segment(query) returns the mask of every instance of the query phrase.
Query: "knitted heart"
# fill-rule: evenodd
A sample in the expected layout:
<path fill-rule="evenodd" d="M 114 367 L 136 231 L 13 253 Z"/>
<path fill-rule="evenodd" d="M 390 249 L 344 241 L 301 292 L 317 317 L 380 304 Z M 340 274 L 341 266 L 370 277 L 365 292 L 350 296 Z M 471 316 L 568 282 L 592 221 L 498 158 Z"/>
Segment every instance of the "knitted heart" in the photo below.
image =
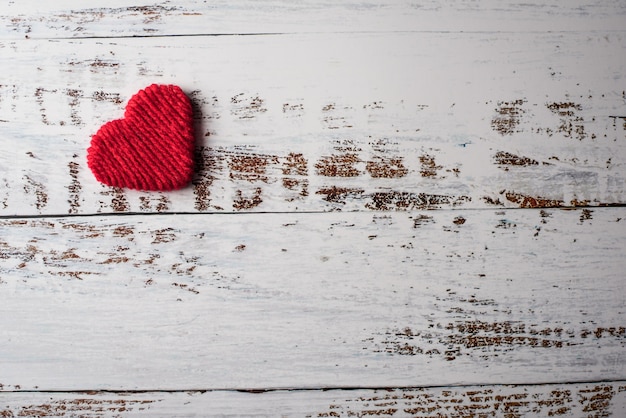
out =
<path fill-rule="evenodd" d="M 133 96 L 128 103 L 123 118 L 105 123 L 92 138 L 86 162 L 98 181 L 110 186 L 150 191 L 163 191 L 179 189 L 188 184 L 192 179 L 194 164 L 193 157 L 194 141 L 192 107 L 189 99 L 178 86 L 153 84 Z"/>

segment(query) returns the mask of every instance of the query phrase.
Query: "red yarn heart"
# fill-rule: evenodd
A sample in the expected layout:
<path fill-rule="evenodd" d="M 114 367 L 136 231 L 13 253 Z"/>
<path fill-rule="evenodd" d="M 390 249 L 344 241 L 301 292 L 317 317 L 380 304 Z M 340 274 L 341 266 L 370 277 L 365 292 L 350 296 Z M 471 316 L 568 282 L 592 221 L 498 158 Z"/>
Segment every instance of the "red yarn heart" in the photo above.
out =
<path fill-rule="evenodd" d="M 128 103 L 123 119 L 114 120 L 104 124 L 92 138 L 87 158 L 88 165 L 98 181 L 110 186 L 150 191 L 165 191 L 179 189 L 187 185 L 192 179 L 194 164 L 193 158 L 194 140 L 192 107 L 189 99 L 178 86 L 153 84 L 133 96 Z"/>

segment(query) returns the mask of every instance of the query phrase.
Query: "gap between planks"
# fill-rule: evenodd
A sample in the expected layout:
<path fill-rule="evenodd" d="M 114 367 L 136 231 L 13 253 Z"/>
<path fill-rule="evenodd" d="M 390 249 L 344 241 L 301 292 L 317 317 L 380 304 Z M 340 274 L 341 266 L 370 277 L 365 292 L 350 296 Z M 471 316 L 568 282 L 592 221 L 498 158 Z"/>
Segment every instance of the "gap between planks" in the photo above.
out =
<path fill-rule="evenodd" d="M 230 392 L 203 392 L 103 393 L 13 394 L 4 397 L 5 404 L 0 413 L 2 417 L 27 416 L 85 416 L 119 416 L 115 414 L 150 416 L 304 416 L 308 417 L 399 416 L 429 417 L 436 416 L 480 416 L 533 417 L 556 416 L 594 416 L 599 417 L 622 416 L 626 409 L 626 382 L 621 381 L 613 383 L 603 383 L 532 386 L 481 386 L 378 390 L 330 391 L 280 391 L 264 393 Z"/>
<path fill-rule="evenodd" d="M 226 211 L 204 212 L 181 211 L 175 212 L 111 212 L 59 214 L 0 215 L 0 220 L 39 219 L 93 218 L 120 217 L 173 216 L 200 216 L 223 215 L 278 215 L 282 214 L 289 215 L 306 215 L 327 214 L 340 212 L 350 214 L 388 214 L 390 211 L 373 211 L 365 210 L 343 211 L 331 211 L 317 210 L 301 211 Z M 517 211 L 540 211 L 548 209 L 564 211 L 613 209 L 626 208 L 626 203 L 621 203 L 617 204 L 606 204 L 599 206 L 585 205 L 550 207 L 529 207 L 473 208 L 453 208 L 419 209 L 404 211 L 391 211 L 393 213 L 401 212 L 407 214 L 429 212 L 436 212 L 440 213 L 451 212 L 484 212 Z"/>
<path fill-rule="evenodd" d="M 398 30 L 394 31 L 374 30 L 341 31 L 337 30 L 328 32 L 314 31 L 272 32 L 260 32 L 202 33 L 178 34 L 175 33 L 165 34 L 106 35 L 94 36 L 59 37 L 53 36 L 32 37 L 28 36 L 24 40 L 41 41 L 66 41 L 89 40 L 117 40 L 151 38 L 176 38 L 199 37 L 247 37 L 270 36 L 290 36 L 313 35 L 344 35 L 348 34 L 359 35 L 420 34 L 456 34 L 460 35 L 491 34 L 495 35 L 518 34 L 542 34 L 546 32 L 542 30 L 436 30 Z M 588 33 L 588 30 L 578 29 L 564 30 L 550 31 L 551 34 L 577 34 Z M 619 29 L 608 29 L 602 31 L 611 34 L 613 33 L 618 34 L 625 32 Z M 10 38 L 0 38 L 0 40 L 16 41 Z"/>
<path fill-rule="evenodd" d="M 283 387 L 225 388 L 198 388 L 176 389 L 124 389 L 120 390 L 110 389 L 85 389 L 63 390 L 28 389 L 0 389 L 0 395 L 11 393 L 70 394 L 136 394 L 159 393 L 201 393 L 224 392 L 255 393 L 288 392 L 331 391 L 346 391 L 346 392 L 363 390 L 382 391 L 436 389 L 460 389 L 478 387 L 502 387 L 521 386 L 534 387 L 558 385 L 562 386 L 571 385 L 594 385 L 619 383 L 624 381 L 621 379 L 602 379 L 598 380 L 583 380 L 513 383 L 506 383 L 456 384 L 445 384 L 406 386 L 383 386 L 373 385 L 349 386 L 291 387 L 287 386 Z"/>

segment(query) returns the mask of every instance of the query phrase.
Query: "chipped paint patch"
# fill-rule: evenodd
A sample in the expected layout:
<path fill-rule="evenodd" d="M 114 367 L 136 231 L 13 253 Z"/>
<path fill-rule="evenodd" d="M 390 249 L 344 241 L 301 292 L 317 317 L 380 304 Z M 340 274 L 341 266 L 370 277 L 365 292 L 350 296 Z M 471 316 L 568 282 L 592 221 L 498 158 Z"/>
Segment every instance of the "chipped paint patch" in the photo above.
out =
<path fill-rule="evenodd" d="M 77 66 L 80 67 L 88 67 L 90 72 L 94 73 L 98 73 L 102 72 L 112 74 L 117 74 L 120 67 L 120 62 L 110 59 L 106 59 L 97 58 L 83 61 L 70 61 L 66 63 L 71 67 Z"/>
<path fill-rule="evenodd" d="M 413 218 L 413 228 L 417 228 L 423 225 L 435 222 L 433 217 L 428 215 L 421 214 Z"/>
<path fill-rule="evenodd" d="M 307 160 L 302 153 L 289 153 L 285 158 L 283 163 L 282 172 L 283 175 L 306 176 L 308 173 Z"/>
<path fill-rule="evenodd" d="M 297 103 L 293 103 L 287 102 L 288 103 L 283 103 L 282 108 L 282 113 L 286 116 L 291 118 L 295 118 L 300 117 L 304 115 L 304 105 L 301 101 Z"/>
<path fill-rule="evenodd" d="M 309 195 L 308 187 L 309 185 L 309 180 L 307 179 L 308 171 L 308 160 L 300 153 L 289 153 L 283 160 L 282 169 L 282 174 L 290 177 L 284 177 L 282 180 L 283 187 L 291 191 L 299 192 L 297 196 L 291 196 L 284 198 L 288 201 L 290 201 L 303 198 Z"/>
<path fill-rule="evenodd" d="M 152 232 L 152 244 L 168 243 L 177 240 L 176 232 L 173 228 L 169 227 L 167 228 L 159 229 Z"/>
<path fill-rule="evenodd" d="M 239 120 L 252 119 L 256 118 L 259 115 L 268 111 L 264 104 L 264 100 L 257 95 L 249 95 L 245 93 L 240 93 L 232 97 L 230 101 L 232 105 L 231 114 Z"/>
<path fill-rule="evenodd" d="M 328 407 L 314 415 L 320 417 L 403 416 L 426 417 L 502 417 L 517 418 L 525 416 L 582 416 L 607 417 L 619 411 L 612 407 L 612 402 L 619 390 L 616 384 L 605 383 L 601 384 L 551 385 L 527 386 L 506 385 L 497 387 L 481 386 L 440 388 L 392 389 L 373 390 L 348 396 L 337 392 Z"/>
<path fill-rule="evenodd" d="M 331 187 L 323 188 L 315 192 L 317 194 L 325 196 L 323 199 L 328 202 L 335 203 L 345 204 L 347 199 L 357 199 L 363 197 L 364 190 L 357 188 L 350 188 L 333 186 Z"/>
<path fill-rule="evenodd" d="M 339 106 L 335 103 L 330 103 L 322 107 L 322 123 L 325 128 L 333 130 L 343 128 L 352 128 L 354 124 L 349 120 L 354 110 L 351 106 Z"/>
<path fill-rule="evenodd" d="M 140 207 L 139 207 L 141 211 L 150 212 L 148 211 L 164 212 L 168 211 L 171 203 L 170 198 L 166 195 L 160 194 L 162 195 L 148 194 L 150 195 L 141 196 L 139 197 Z"/>
<path fill-rule="evenodd" d="M 453 223 L 456 225 L 461 225 L 465 224 L 466 220 L 466 218 L 462 216 L 458 216 L 454 218 Z"/>
<path fill-rule="evenodd" d="M 498 151 L 494 156 L 495 162 L 502 168 L 508 171 L 508 166 L 526 166 L 539 165 L 538 161 L 527 157 L 523 157 L 504 151 Z"/>
<path fill-rule="evenodd" d="M 387 157 L 375 156 L 374 158 L 366 163 L 366 169 L 373 178 L 402 178 L 408 174 L 408 169 L 404 166 L 402 157 Z"/>
<path fill-rule="evenodd" d="M 130 206 L 124 190 L 124 189 L 116 187 L 107 187 L 106 189 L 100 192 L 100 195 L 105 196 L 110 196 L 111 200 L 109 206 L 115 212 L 126 212 L 130 210 Z M 106 204 L 105 202 L 101 202 L 101 209 Z"/>
<path fill-rule="evenodd" d="M 491 322 L 473 320 L 452 322 L 444 325 L 439 323 L 433 324 L 427 328 L 418 330 L 408 327 L 400 329 L 396 328 L 385 331 L 378 342 L 376 338 L 363 341 L 374 345 L 369 347 L 375 352 L 393 355 L 421 355 L 441 357 L 450 362 L 464 356 L 471 356 L 484 359 L 497 357 L 507 352 L 524 348 L 531 350 L 536 349 L 559 349 L 566 347 L 582 345 L 592 335 L 595 339 L 612 338 L 622 345 L 626 344 L 624 327 L 599 327 L 591 330 L 583 327 L 576 329 L 559 326 L 541 328 L 515 321 Z M 458 302 L 479 306 L 496 305 L 494 300 L 483 301 L 473 296 L 468 299 L 461 298 Z M 464 309 L 453 309 L 449 312 L 463 313 Z"/>
<path fill-rule="evenodd" d="M 262 189 L 260 187 L 256 187 L 249 195 L 244 195 L 244 192 L 240 189 L 236 191 L 236 197 L 233 203 L 233 208 L 237 210 L 245 210 L 254 208 L 260 205 L 263 201 L 261 197 L 262 193 Z"/>
<path fill-rule="evenodd" d="M 70 116 L 71 124 L 75 126 L 79 126 L 83 124 L 82 120 L 80 116 L 80 112 L 78 110 L 80 100 L 83 96 L 83 91 L 79 89 L 66 89 L 65 92 L 69 99 Z"/>
<path fill-rule="evenodd" d="M 78 223 L 70 222 L 62 224 L 62 229 L 70 230 L 72 231 L 79 232 L 81 238 L 98 238 L 104 236 L 103 231 L 98 228 L 94 225 L 86 223 Z"/>
<path fill-rule="evenodd" d="M 504 206 L 504 205 L 500 200 L 499 198 L 494 198 L 490 196 L 483 196 L 482 199 L 484 202 L 490 205 L 497 206 Z"/>
<path fill-rule="evenodd" d="M 587 138 L 587 133 L 585 131 L 584 118 L 576 114 L 582 110 L 582 105 L 569 101 L 567 102 L 557 102 L 547 103 L 546 106 L 552 113 L 560 117 L 560 123 L 556 130 L 567 138 L 574 138 L 580 140 Z M 552 131 L 547 133 L 552 134 Z"/>
<path fill-rule="evenodd" d="M 405 387 L 342 390 L 336 389 L 267 390 L 254 388 L 225 391 L 161 391 L 136 393 L 130 392 L 108 392 L 50 393 L 42 394 L 16 393 L 7 398 L 0 410 L 0 417 L 39 416 L 88 416 L 165 415 L 169 416 L 196 415 L 200 412 L 210 410 L 212 414 L 220 415 L 232 413 L 233 405 L 237 405 L 237 413 L 246 416 L 258 415 L 279 416 L 287 411 L 289 416 L 316 417 L 361 417 L 376 416 L 405 417 L 473 417 L 480 418 L 495 417 L 518 418 L 529 416 L 554 417 L 562 416 L 575 417 L 603 417 L 616 416 L 622 411 L 624 403 L 622 382 L 605 383 L 546 384 L 542 385 L 479 385 L 436 387 Z"/>
<path fill-rule="evenodd" d="M 362 174 L 362 172 L 355 165 L 362 162 L 361 161 L 357 154 L 351 153 L 344 153 L 346 154 L 341 154 L 326 156 L 322 157 L 315 165 L 318 175 L 329 177 L 356 177 Z"/>
<path fill-rule="evenodd" d="M 78 213 L 78 209 L 80 208 L 81 199 L 80 197 L 82 186 L 78 179 L 78 175 L 80 166 L 76 161 L 72 161 L 68 163 L 69 173 L 71 179 L 70 183 L 68 187 L 69 195 L 69 201 L 68 199 L 69 206 L 68 213 L 73 214 Z M 72 158 L 76 158 L 78 157 L 75 153 Z"/>
<path fill-rule="evenodd" d="M 22 405 L 16 408 L 0 410 L 0 417 L 55 417 L 78 416 L 101 416 L 113 414 L 125 414 L 135 411 L 140 411 L 145 410 L 148 405 L 154 403 L 154 400 L 135 400 L 116 397 L 113 399 L 107 399 L 81 398 L 80 397 L 73 399 L 63 399 L 53 400 L 39 404 Z"/>
<path fill-rule="evenodd" d="M 580 222 L 582 223 L 589 220 L 593 219 L 593 211 L 589 209 L 582 209 L 581 214 L 579 218 Z"/>
<path fill-rule="evenodd" d="M 117 226 L 113 231 L 113 236 L 116 237 L 128 237 L 128 240 L 131 241 L 135 238 L 133 237 L 134 233 L 134 229 L 133 227 L 125 226 Z"/>
<path fill-rule="evenodd" d="M 108 93 L 102 90 L 98 90 L 93 92 L 91 96 L 92 100 L 100 102 L 109 102 L 114 104 L 119 105 L 123 104 L 123 100 L 121 98 L 119 93 Z"/>
<path fill-rule="evenodd" d="M 172 286 L 178 288 L 182 290 L 185 290 L 195 294 L 199 294 L 200 292 L 196 289 L 195 288 L 188 285 L 187 284 L 179 283 L 174 282 L 173 284 L 172 282 Z"/>
<path fill-rule="evenodd" d="M 522 116 L 527 112 L 523 108 L 523 106 L 526 101 L 525 99 L 518 99 L 513 101 L 501 101 L 497 103 L 496 113 L 491 122 L 492 129 L 504 136 L 519 132 L 519 127 Z"/>
<path fill-rule="evenodd" d="M 268 176 L 266 175 L 266 171 L 269 164 L 277 164 L 279 160 L 277 156 L 263 155 L 258 154 L 248 155 L 237 154 L 230 157 L 228 163 L 230 170 L 230 178 L 234 180 L 242 180 L 250 182 L 259 181 L 268 183 Z"/>
<path fill-rule="evenodd" d="M 437 177 L 437 172 L 443 168 L 442 166 L 436 164 L 434 156 L 427 154 L 422 154 L 419 158 L 420 163 L 421 167 L 420 173 L 422 177 L 429 178 L 433 178 Z"/>
<path fill-rule="evenodd" d="M 45 186 L 42 182 L 34 180 L 30 175 L 24 175 L 23 178 L 26 182 L 23 189 L 26 194 L 35 195 L 35 206 L 37 210 L 41 212 L 42 209 L 45 208 L 48 203 L 48 194 Z"/>
<path fill-rule="evenodd" d="M 46 112 L 46 108 L 44 102 L 44 93 L 56 93 L 57 90 L 47 90 L 41 87 L 37 87 L 34 94 L 35 95 L 35 99 L 39 107 L 40 114 L 41 118 L 41 122 L 45 125 L 54 125 L 48 119 Z"/>
<path fill-rule="evenodd" d="M 556 199 L 548 199 L 540 197 L 535 197 L 524 195 L 519 193 L 511 192 L 504 192 L 506 199 L 511 202 L 519 205 L 520 208 L 550 208 L 559 207 L 563 206 L 564 201 Z"/>
<path fill-rule="evenodd" d="M 194 198 L 194 206 L 195 210 L 202 212 L 208 211 L 211 207 L 211 187 L 213 183 L 217 178 L 217 172 L 222 166 L 224 159 L 222 155 L 220 159 L 214 150 L 208 147 L 198 147 L 195 151 L 195 161 L 196 167 L 194 177 L 192 181 Z"/>
<path fill-rule="evenodd" d="M 459 196 L 439 195 L 422 193 L 400 192 L 393 191 L 391 192 L 375 192 L 368 196 L 371 199 L 365 204 L 366 208 L 374 210 L 405 210 L 428 209 L 437 209 L 447 205 L 456 206 L 464 204 L 472 199 L 467 196 Z"/>

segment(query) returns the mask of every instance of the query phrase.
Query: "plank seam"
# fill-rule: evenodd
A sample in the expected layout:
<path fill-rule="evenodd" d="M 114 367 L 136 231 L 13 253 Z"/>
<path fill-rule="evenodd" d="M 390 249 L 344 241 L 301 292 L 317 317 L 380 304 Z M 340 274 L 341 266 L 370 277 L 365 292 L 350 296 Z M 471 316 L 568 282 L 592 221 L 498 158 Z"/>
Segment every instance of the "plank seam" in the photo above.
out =
<path fill-rule="evenodd" d="M 42 214 L 20 215 L 0 215 L 0 220 L 41 219 L 69 219 L 99 217 L 105 218 L 110 217 L 165 216 L 199 216 L 222 215 L 282 215 L 289 214 L 296 215 L 337 213 L 333 211 L 318 210 L 320 211 L 231 211 L 209 212 L 184 211 L 168 212 L 107 212 L 80 214 L 76 213 L 68 214 Z M 542 207 L 531 208 L 523 207 L 477 208 L 448 208 L 396 211 L 373 210 L 369 211 L 359 210 L 342 212 L 352 214 L 356 213 L 369 214 L 386 213 L 390 212 L 395 213 L 449 212 L 510 211 L 538 211 L 547 209 L 564 211 L 588 209 L 595 210 L 616 208 L 614 209 L 626 208 L 626 203 L 614 203 L 616 204 L 592 205 L 562 206 L 546 208 Z"/>
<path fill-rule="evenodd" d="M 481 31 L 477 30 L 473 31 L 461 30 L 456 31 L 448 30 L 406 30 L 404 31 L 338 31 L 318 32 L 314 31 L 292 32 L 262 32 L 202 33 L 180 34 L 156 34 L 138 35 L 140 34 L 129 35 L 69 37 L 33 37 L 26 35 L 24 39 L 29 40 L 67 40 L 71 41 L 82 40 L 106 40 L 142 38 L 162 38 L 185 37 L 227 37 L 250 36 L 272 36 L 315 35 L 338 35 L 361 34 L 365 35 L 388 34 L 478 34 L 540 34 L 547 33 L 545 30 L 525 31 L 520 30 L 516 31 Z M 626 31 L 617 29 L 609 30 L 597 29 L 595 30 L 573 30 L 549 31 L 549 33 L 558 34 L 572 34 L 593 33 L 597 32 L 606 33 L 624 33 Z M 0 38 L 0 40 L 14 41 L 20 38 Z"/>
<path fill-rule="evenodd" d="M 93 393 L 126 394 L 163 393 L 196 393 L 219 392 L 233 392 L 259 394 L 284 391 L 291 392 L 322 391 L 347 391 L 370 390 L 379 390 L 383 391 L 402 390 L 436 389 L 441 388 L 459 389 L 473 387 L 506 387 L 527 386 L 532 387 L 557 385 L 555 386 L 578 385 L 594 385 L 626 382 L 626 377 L 622 379 L 584 380 L 535 382 L 527 383 L 497 383 L 493 384 L 487 383 L 439 385 L 404 386 L 332 386 L 310 387 L 281 387 L 259 388 L 208 388 L 178 389 L 129 389 L 125 390 L 103 389 L 61 390 L 42 390 L 38 389 L 32 390 L 0 390 L 0 394 L 17 393 L 65 394 L 95 394 Z"/>

